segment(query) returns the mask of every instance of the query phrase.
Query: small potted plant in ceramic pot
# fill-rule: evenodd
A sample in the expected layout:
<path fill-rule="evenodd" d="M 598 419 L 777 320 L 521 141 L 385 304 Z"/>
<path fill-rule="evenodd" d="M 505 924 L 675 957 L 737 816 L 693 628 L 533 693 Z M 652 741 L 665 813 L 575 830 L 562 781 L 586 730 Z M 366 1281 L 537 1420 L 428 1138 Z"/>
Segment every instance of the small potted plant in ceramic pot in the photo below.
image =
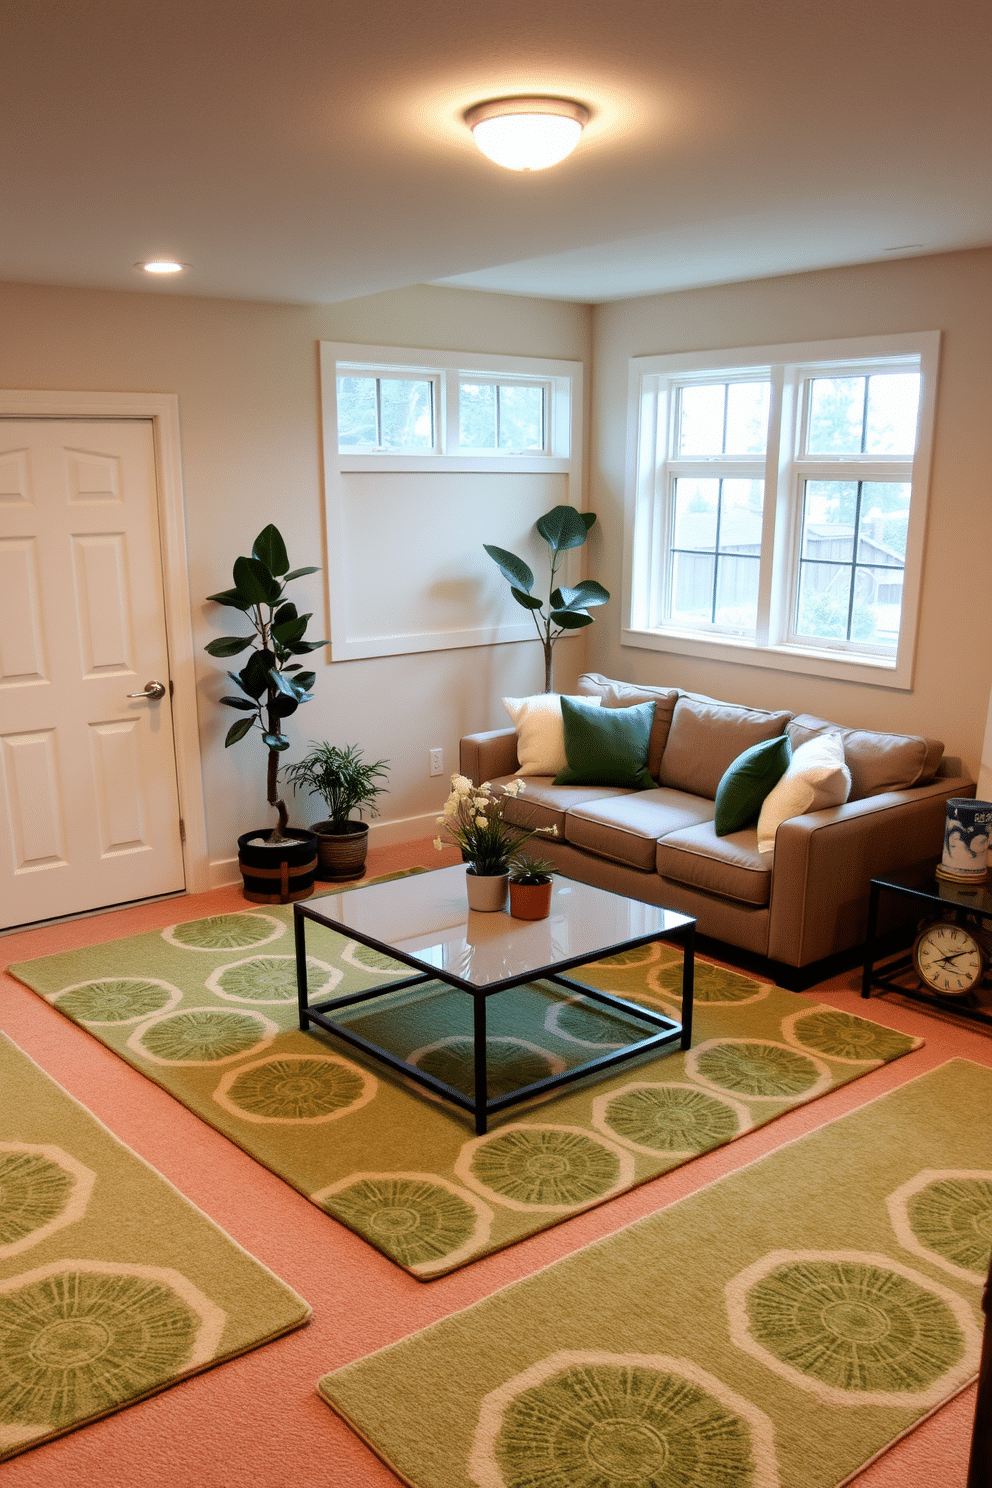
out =
<path fill-rule="evenodd" d="M 330 819 L 314 823 L 312 829 L 317 835 L 321 878 L 337 880 L 357 878 L 363 874 L 367 851 L 369 827 L 361 818 L 363 813 L 378 814 L 376 799 L 386 788 L 377 782 L 386 778 L 387 759 L 367 764 L 357 744 L 340 748 L 325 741 L 310 744 L 307 754 L 287 769 L 286 776 L 296 793 L 300 788 L 323 799 Z"/>
<path fill-rule="evenodd" d="M 526 789 L 523 780 L 514 780 L 497 792 L 487 781 L 477 787 L 464 775 L 452 775 L 451 792 L 437 821 L 460 850 L 466 865 L 466 889 L 470 910 L 499 911 L 505 908 L 511 860 L 525 842 L 538 833 L 557 835 L 557 827 L 520 827 L 506 820 L 503 813 L 506 801 L 517 797 Z M 440 851 L 445 845 L 440 835 L 433 844 Z"/>
<path fill-rule="evenodd" d="M 510 864 L 509 887 L 510 913 L 513 918 L 532 920 L 549 917 L 555 864 L 543 859 L 523 854 L 516 854 Z"/>

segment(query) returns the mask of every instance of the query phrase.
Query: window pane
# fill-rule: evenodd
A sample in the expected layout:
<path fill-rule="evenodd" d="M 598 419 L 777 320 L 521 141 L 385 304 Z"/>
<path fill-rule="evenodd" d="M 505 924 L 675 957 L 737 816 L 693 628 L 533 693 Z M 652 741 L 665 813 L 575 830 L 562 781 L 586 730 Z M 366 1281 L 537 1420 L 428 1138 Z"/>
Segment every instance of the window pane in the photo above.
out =
<path fill-rule="evenodd" d="M 459 390 L 459 439 L 461 447 L 492 450 L 496 449 L 496 389 L 495 384 L 461 383 Z"/>
<path fill-rule="evenodd" d="M 885 567 L 859 567 L 856 572 L 855 589 L 855 622 L 851 638 L 887 645 L 895 649 L 898 639 L 901 616 L 903 588 L 903 570 Z"/>
<path fill-rule="evenodd" d="M 719 544 L 721 553 L 731 551 L 760 556 L 762 533 L 763 481 L 735 479 L 723 479 L 720 517 Z"/>
<path fill-rule="evenodd" d="M 381 421 L 381 446 L 388 449 L 433 449 L 434 443 L 432 397 L 432 383 L 423 379 L 417 381 L 384 377 L 380 379 Z"/>
<path fill-rule="evenodd" d="M 905 562 L 911 492 L 910 483 L 864 482 L 862 488 L 862 503 L 858 560 L 869 563 L 902 566 Z"/>
<path fill-rule="evenodd" d="M 919 373 L 873 374 L 868 380 L 868 393 L 866 439 L 866 452 L 870 454 L 911 455 L 915 449 L 921 378 Z"/>
<path fill-rule="evenodd" d="M 677 552 L 672 554 L 672 577 L 670 619 L 673 623 L 689 626 L 707 625 L 711 623 L 713 596 L 714 557 L 703 554 Z"/>
<path fill-rule="evenodd" d="M 714 618 L 716 624 L 740 634 L 754 634 L 756 622 L 760 561 L 758 557 L 748 557 L 722 553 L 718 560 L 716 604 Z"/>
<path fill-rule="evenodd" d="M 860 454 L 862 449 L 866 377 L 815 378 L 811 380 L 810 411 L 807 445 L 808 454 Z"/>
<path fill-rule="evenodd" d="M 801 558 L 821 561 L 838 560 L 849 562 L 854 559 L 853 546 L 857 506 L 858 483 L 854 481 L 807 481 L 805 485 L 803 514 Z"/>
<path fill-rule="evenodd" d="M 513 450 L 542 450 L 544 446 L 544 388 L 537 386 L 511 386 L 500 385 L 498 391 L 500 416 L 499 425 L 499 448 Z"/>
<path fill-rule="evenodd" d="M 338 376 L 337 381 L 338 415 L 338 442 L 340 451 L 354 450 L 362 448 L 373 448 L 377 445 L 375 377 Z"/>
<path fill-rule="evenodd" d="M 715 549 L 720 487 L 719 479 L 702 479 L 680 478 L 675 481 L 673 547 L 681 549 L 708 550 Z"/>
<path fill-rule="evenodd" d="M 851 567 L 847 565 L 834 565 L 823 563 L 801 564 L 796 628 L 797 634 L 823 639 L 846 640 L 850 599 Z"/>
<path fill-rule="evenodd" d="M 766 449 L 770 386 L 768 382 L 746 382 L 728 384 L 725 453 L 732 455 L 763 455 Z"/>
<path fill-rule="evenodd" d="M 718 455 L 723 454 L 726 383 L 697 386 L 693 385 L 682 387 L 679 402 L 679 434 L 676 443 L 680 455 L 685 457 Z"/>

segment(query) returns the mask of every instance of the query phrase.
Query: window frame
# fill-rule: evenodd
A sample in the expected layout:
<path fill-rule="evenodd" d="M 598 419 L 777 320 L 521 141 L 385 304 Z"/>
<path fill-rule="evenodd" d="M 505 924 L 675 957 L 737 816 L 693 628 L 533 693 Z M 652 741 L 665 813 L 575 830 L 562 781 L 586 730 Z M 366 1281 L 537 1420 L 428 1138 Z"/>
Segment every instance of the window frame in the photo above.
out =
<path fill-rule="evenodd" d="M 630 358 L 629 409 L 622 644 L 911 691 L 917 637 L 940 340 L 939 331 Z M 852 456 L 805 456 L 801 443 L 808 420 L 806 384 L 815 376 L 895 370 L 900 364 L 921 372 L 917 447 L 910 461 L 859 455 L 860 479 L 905 480 L 910 467 L 911 494 L 899 636 L 893 656 L 855 644 L 795 636 L 793 619 L 798 584 L 804 481 L 808 479 L 850 479 Z M 756 629 L 753 635 L 681 626 L 666 620 L 672 504 L 672 472 L 690 464 L 695 472 L 730 478 L 744 462 L 733 456 L 672 458 L 678 389 L 687 382 L 741 381 L 758 376 L 770 381 L 768 439 L 763 464 L 764 495 Z"/>

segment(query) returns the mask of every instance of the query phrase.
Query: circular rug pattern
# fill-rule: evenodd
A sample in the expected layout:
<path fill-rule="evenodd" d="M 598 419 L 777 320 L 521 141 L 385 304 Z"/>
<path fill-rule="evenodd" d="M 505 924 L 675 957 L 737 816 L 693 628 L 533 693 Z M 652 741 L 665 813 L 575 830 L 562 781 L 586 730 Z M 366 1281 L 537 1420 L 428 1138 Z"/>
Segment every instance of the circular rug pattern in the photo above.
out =
<path fill-rule="evenodd" d="M 254 1011 L 213 1007 L 183 1008 L 151 1020 L 138 1027 L 128 1040 L 128 1047 L 144 1058 L 158 1064 L 175 1065 L 215 1065 L 239 1059 L 272 1043 L 279 1031 L 278 1025 L 260 1013 Z"/>
<path fill-rule="evenodd" d="M 903 1245 L 961 1279 L 981 1283 L 987 1275 L 992 1244 L 992 1172 L 981 1170 L 927 1170 L 921 1172 L 886 1199 L 895 1232 Z"/>
<path fill-rule="evenodd" d="M 141 1022 L 157 1013 L 165 1012 L 176 1006 L 183 996 L 180 989 L 161 979 L 146 977 L 111 977 L 75 984 L 49 995 L 48 1000 L 73 1020 L 92 1026 L 110 1026 Z"/>
<path fill-rule="evenodd" d="M 523 1039 L 500 1036 L 487 1038 L 487 1097 L 491 1100 L 564 1071 L 566 1063 L 560 1058 Z M 474 1043 L 472 1038 L 454 1035 L 413 1051 L 406 1057 L 409 1063 L 469 1096 L 474 1097 L 475 1086 Z"/>
<path fill-rule="evenodd" d="M 783 1036 L 789 1043 L 812 1050 L 843 1063 L 883 1063 L 901 1056 L 920 1046 L 923 1041 L 835 1008 L 819 1007 L 791 1015 L 782 1022 Z"/>
<path fill-rule="evenodd" d="M 341 1057 L 330 1055 L 282 1055 L 254 1061 L 226 1074 L 214 1093 L 213 1099 L 225 1109 L 244 1120 L 256 1123 L 309 1124 L 331 1121 L 363 1107 L 374 1098 L 379 1084 L 373 1076 Z"/>
<path fill-rule="evenodd" d="M 719 1097 L 694 1085 L 645 1082 L 631 1083 L 593 1100 L 592 1120 L 597 1129 L 636 1150 L 655 1155 L 686 1158 L 731 1140 L 753 1126 L 750 1114 L 746 1107 L 725 1097 Z"/>
<path fill-rule="evenodd" d="M 236 912 L 173 925 L 160 932 L 167 942 L 180 948 L 212 952 L 230 949 L 247 949 L 265 944 L 286 934 L 286 924 L 271 916 L 260 912 Z"/>
<path fill-rule="evenodd" d="M 712 1088 L 750 1100 L 789 1101 L 802 1097 L 810 1099 L 829 1087 L 833 1078 L 829 1069 L 824 1063 L 787 1045 L 765 1040 L 716 1039 L 702 1042 L 686 1054 L 685 1069 L 691 1077 Z"/>
<path fill-rule="evenodd" d="M 772 990 L 771 984 L 763 984 L 732 971 L 696 959 L 693 980 L 693 1002 L 701 1004 L 750 1004 L 767 998 Z M 682 966 L 680 962 L 653 969 L 647 979 L 648 995 L 654 994 L 663 1001 L 682 1002 Z"/>
<path fill-rule="evenodd" d="M 218 996 L 231 1001 L 249 1002 L 258 1005 L 296 1004 L 298 995 L 295 956 L 258 955 L 219 967 L 207 978 L 205 986 Z M 342 971 L 312 957 L 307 956 L 308 1002 L 329 993 L 343 978 Z"/>
<path fill-rule="evenodd" d="M 587 963 L 591 967 L 606 970 L 623 970 L 650 965 L 658 961 L 662 954 L 662 944 L 656 940 L 637 947 L 632 947 L 596 961 Z"/>
<path fill-rule="evenodd" d="M 975 1369 L 982 1341 L 969 1307 L 960 1296 L 884 1256 L 849 1252 L 773 1252 L 732 1280 L 727 1287 L 729 1321 L 734 1342 L 776 1373 L 826 1401 L 881 1405 L 920 1405 L 936 1403 Z"/>
<path fill-rule="evenodd" d="M 477 1488 L 732 1488 L 772 1488 L 778 1484 L 771 1423 L 763 1413 L 690 1361 L 663 1356 L 562 1351 L 540 1362 L 484 1398 L 469 1464 L 470 1477 Z"/>
<path fill-rule="evenodd" d="M 384 953 L 350 939 L 339 953 L 342 961 L 363 971 L 375 974 L 394 977 L 410 970 Z"/>
<path fill-rule="evenodd" d="M 595 1049 L 621 1048 L 656 1030 L 636 1023 L 633 1018 L 625 1020 L 622 1014 L 581 996 L 552 1002 L 545 1013 L 544 1024 L 546 1030 L 568 1042 Z"/>
<path fill-rule="evenodd" d="M 632 1155 L 590 1132 L 572 1127 L 514 1124 L 464 1143 L 454 1166 L 460 1179 L 492 1201 L 518 1211 L 557 1211 L 576 1208 L 595 1203 L 633 1183 L 635 1171 Z"/>
<path fill-rule="evenodd" d="M 100 1413 L 153 1389 L 214 1355 L 226 1317 L 180 1274 L 165 1269 L 76 1260 L 62 1261 L 0 1284 L 0 1397 L 4 1402 L 5 1421 L 16 1425 L 58 1427 Z"/>
<path fill-rule="evenodd" d="M 0 1143 L 0 1257 L 10 1256 L 37 1244 L 54 1232 L 81 1217 L 86 1210 L 95 1180 L 95 1173 L 60 1148 L 53 1146 L 18 1143 Z"/>
<path fill-rule="evenodd" d="M 311 1195 L 311 1199 L 401 1265 L 421 1275 L 459 1263 L 488 1243 L 493 1217 L 492 1212 L 479 1198 L 434 1174 L 404 1173 L 357 1173 Z"/>

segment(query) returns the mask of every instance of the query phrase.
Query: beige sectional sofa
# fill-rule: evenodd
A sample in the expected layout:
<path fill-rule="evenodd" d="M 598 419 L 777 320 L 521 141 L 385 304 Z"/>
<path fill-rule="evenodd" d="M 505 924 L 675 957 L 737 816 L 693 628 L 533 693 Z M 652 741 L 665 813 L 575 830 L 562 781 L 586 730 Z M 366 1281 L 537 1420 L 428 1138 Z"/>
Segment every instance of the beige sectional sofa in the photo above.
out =
<path fill-rule="evenodd" d="M 861 943 L 865 936 L 869 879 L 941 852 L 947 798 L 975 795 L 975 784 L 938 742 L 919 737 L 845 728 L 810 715 L 754 709 L 682 691 L 623 683 L 589 672 L 579 679 L 576 695 L 599 700 L 602 707 L 625 707 L 648 701 L 656 702 L 647 766 L 657 788 L 634 791 L 605 786 L 554 786 L 551 776 L 527 775 L 525 796 L 507 806 L 507 818 L 557 828 L 557 837 L 542 838 L 539 850 L 570 877 L 696 916 L 700 933 L 773 963 L 772 972 L 785 985 L 804 985 L 800 971 Z M 720 838 L 714 832 L 714 798 L 723 772 L 748 746 L 787 733 L 794 747 L 824 731 L 841 732 L 852 785 L 847 803 L 787 819 L 778 827 L 773 853 L 759 853 L 754 825 Z M 517 774 L 517 734 L 511 727 L 461 739 L 460 770 L 475 782 L 506 783 Z"/>

